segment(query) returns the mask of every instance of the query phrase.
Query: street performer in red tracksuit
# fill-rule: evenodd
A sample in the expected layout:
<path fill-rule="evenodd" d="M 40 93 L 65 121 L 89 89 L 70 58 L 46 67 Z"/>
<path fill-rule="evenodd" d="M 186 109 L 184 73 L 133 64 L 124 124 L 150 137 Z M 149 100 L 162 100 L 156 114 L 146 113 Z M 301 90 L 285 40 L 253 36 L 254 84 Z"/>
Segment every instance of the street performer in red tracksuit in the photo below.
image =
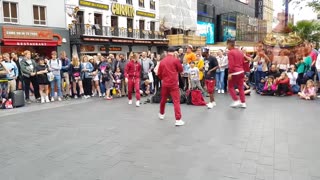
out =
<path fill-rule="evenodd" d="M 128 104 L 131 105 L 132 103 L 132 94 L 133 88 L 135 89 L 136 99 L 136 106 L 139 107 L 140 105 L 140 79 L 141 69 L 141 65 L 138 61 L 138 57 L 139 57 L 136 53 L 130 55 L 130 60 L 126 66 L 125 68 L 125 72 L 124 74 L 126 83 L 128 84 L 128 97 L 129 101 Z"/>
<path fill-rule="evenodd" d="M 183 70 L 180 60 L 174 57 L 174 53 L 175 49 L 171 47 L 168 50 L 168 54 L 160 63 L 158 71 L 158 76 L 161 81 L 162 79 L 161 95 L 160 110 L 159 117 L 162 121 L 165 117 L 165 103 L 166 105 L 168 95 L 170 94 L 172 98 L 174 106 L 175 116 L 176 120 L 175 124 L 176 126 L 180 126 L 184 125 L 184 123 L 181 119 L 180 97 L 179 84 L 179 82 L 178 77 Z"/>
<path fill-rule="evenodd" d="M 229 49 L 228 56 L 229 69 L 228 74 L 229 72 L 228 79 L 228 89 L 231 96 L 234 102 L 231 105 L 231 107 L 236 108 L 240 107 L 242 108 L 246 108 L 245 97 L 243 86 L 244 80 L 244 57 L 243 53 L 239 50 L 235 48 L 235 41 L 233 40 L 228 40 L 227 43 L 227 48 Z M 240 101 L 236 94 L 235 87 L 236 86 L 239 90 Z"/>

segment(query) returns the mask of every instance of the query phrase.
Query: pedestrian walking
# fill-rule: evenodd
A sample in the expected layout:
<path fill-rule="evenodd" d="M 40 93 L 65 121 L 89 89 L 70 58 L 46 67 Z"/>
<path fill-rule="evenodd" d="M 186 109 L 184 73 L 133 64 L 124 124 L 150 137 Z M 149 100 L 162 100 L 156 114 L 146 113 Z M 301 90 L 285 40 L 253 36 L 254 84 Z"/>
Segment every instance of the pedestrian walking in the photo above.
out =
<path fill-rule="evenodd" d="M 162 79 L 161 95 L 160 110 L 159 117 L 162 121 L 165 117 L 165 103 L 166 105 L 168 95 L 171 95 L 173 101 L 175 114 L 176 121 L 175 124 L 177 126 L 181 126 L 185 124 L 181 119 L 180 97 L 179 84 L 179 82 L 178 75 L 183 72 L 183 68 L 180 62 L 180 60 L 174 57 L 174 53 L 175 49 L 171 47 L 168 50 L 168 54 L 161 62 L 159 66 L 158 72 L 158 76 L 161 81 Z"/>
<path fill-rule="evenodd" d="M 227 48 L 229 49 L 228 56 L 229 65 L 228 63 L 229 70 L 228 79 L 228 90 L 234 102 L 231 105 L 231 107 L 236 108 L 240 107 L 242 108 L 246 108 L 245 97 L 243 86 L 244 84 L 244 57 L 243 53 L 239 50 L 235 48 L 235 41 L 233 40 L 228 40 L 227 43 Z M 238 89 L 239 91 L 240 101 L 236 94 L 235 87 L 242 87 Z"/>

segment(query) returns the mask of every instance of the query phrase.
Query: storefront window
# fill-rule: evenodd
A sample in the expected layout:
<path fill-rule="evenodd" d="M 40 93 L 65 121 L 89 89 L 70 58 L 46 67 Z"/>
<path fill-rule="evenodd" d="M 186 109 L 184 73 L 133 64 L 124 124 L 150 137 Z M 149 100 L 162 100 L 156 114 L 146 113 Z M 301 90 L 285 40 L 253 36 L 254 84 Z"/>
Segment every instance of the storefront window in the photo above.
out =
<path fill-rule="evenodd" d="M 144 0 L 139 0 L 139 7 L 144 7 Z"/>
<path fill-rule="evenodd" d="M 156 10 L 155 9 L 155 1 L 154 0 L 150 0 L 150 9 Z"/>
<path fill-rule="evenodd" d="M 126 3 L 132 5 L 132 0 L 126 0 Z"/>
<path fill-rule="evenodd" d="M 17 23 L 18 23 L 17 7 L 17 3 L 9 2 L 3 2 L 3 8 L 4 22 Z"/>
<path fill-rule="evenodd" d="M 34 22 L 34 24 L 42 25 L 46 25 L 46 7 L 40 6 L 33 6 Z"/>

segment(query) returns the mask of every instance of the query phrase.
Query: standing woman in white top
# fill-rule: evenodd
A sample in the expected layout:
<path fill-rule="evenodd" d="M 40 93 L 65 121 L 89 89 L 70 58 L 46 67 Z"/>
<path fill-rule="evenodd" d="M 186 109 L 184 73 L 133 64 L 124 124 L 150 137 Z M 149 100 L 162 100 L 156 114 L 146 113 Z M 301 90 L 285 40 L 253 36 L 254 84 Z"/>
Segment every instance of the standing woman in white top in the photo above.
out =
<path fill-rule="evenodd" d="M 225 74 L 225 70 L 228 66 L 228 61 L 227 57 L 223 55 L 223 51 L 221 50 L 219 50 L 216 57 L 219 65 L 219 67 L 216 72 L 216 78 L 218 93 L 224 93 L 224 89 L 225 85 L 224 82 Z"/>
<path fill-rule="evenodd" d="M 279 70 L 281 72 L 279 73 L 285 72 L 287 71 L 290 65 L 290 61 L 288 56 L 290 52 L 288 50 L 284 49 L 282 50 L 281 50 L 279 54 L 281 56 L 275 56 L 272 64 L 275 64 Z"/>

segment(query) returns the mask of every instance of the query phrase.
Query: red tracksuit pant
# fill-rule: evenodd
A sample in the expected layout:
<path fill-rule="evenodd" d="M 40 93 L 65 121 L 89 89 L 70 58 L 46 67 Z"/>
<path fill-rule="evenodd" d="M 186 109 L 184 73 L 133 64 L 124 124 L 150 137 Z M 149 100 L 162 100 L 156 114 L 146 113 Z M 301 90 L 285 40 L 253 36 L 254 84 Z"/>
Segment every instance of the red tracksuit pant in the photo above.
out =
<path fill-rule="evenodd" d="M 133 88 L 135 89 L 136 99 L 136 100 L 140 101 L 140 79 L 138 78 L 128 78 L 128 99 L 131 100 L 132 100 L 132 96 Z"/>
<path fill-rule="evenodd" d="M 234 75 L 233 75 L 231 80 L 228 81 L 228 90 L 230 94 L 230 95 L 234 101 L 235 101 L 239 100 L 239 99 L 236 94 L 235 87 L 236 85 L 239 90 L 240 102 L 245 103 L 244 85 L 244 73 L 240 73 L 242 74 Z"/>
<path fill-rule="evenodd" d="M 174 108 L 175 116 L 176 120 L 180 120 L 181 118 L 180 98 L 180 94 L 179 87 L 177 86 L 175 87 L 161 87 L 161 95 L 160 110 L 160 114 L 165 114 L 165 106 L 167 102 L 167 98 L 169 94 L 171 95 L 174 106 Z"/>

